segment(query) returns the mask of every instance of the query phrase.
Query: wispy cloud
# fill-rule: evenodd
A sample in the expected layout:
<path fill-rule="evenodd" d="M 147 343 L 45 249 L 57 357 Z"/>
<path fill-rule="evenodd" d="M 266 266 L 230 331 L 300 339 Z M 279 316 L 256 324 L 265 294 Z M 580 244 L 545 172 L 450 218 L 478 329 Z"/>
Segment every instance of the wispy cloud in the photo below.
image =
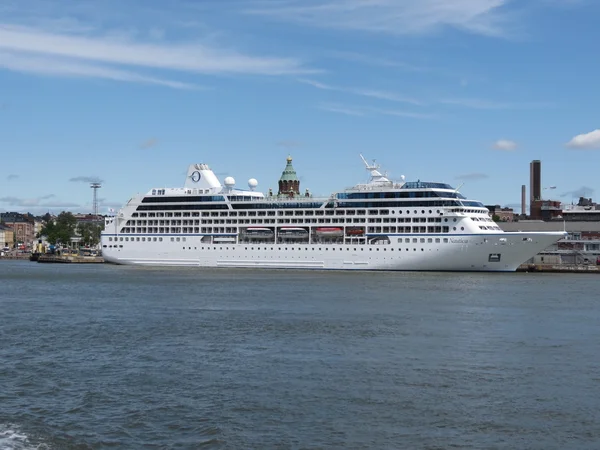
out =
<path fill-rule="evenodd" d="M 342 114 L 352 116 L 364 116 L 366 115 L 364 111 L 358 108 L 350 107 L 342 105 L 332 104 L 319 104 L 319 109 L 330 112 Z"/>
<path fill-rule="evenodd" d="M 154 138 L 149 138 L 141 143 L 139 147 L 141 148 L 139 149 L 149 149 L 158 145 L 158 139 Z"/>
<path fill-rule="evenodd" d="M 319 105 L 319 109 L 326 111 L 347 115 L 355 116 L 383 115 L 417 119 L 435 119 L 437 116 L 433 114 L 419 113 L 415 113 L 410 111 L 406 111 L 393 109 L 386 109 L 373 107 L 357 106 L 350 106 L 341 104 L 329 103 L 323 103 Z"/>
<path fill-rule="evenodd" d="M 276 75 L 315 73 L 297 59 L 247 55 L 236 51 L 193 41 L 185 42 L 141 41 L 129 36 L 116 33 L 97 33 L 77 34 L 26 27 L 8 23 L 0 23 L 0 67 L 11 70 L 48 75 L 91 77 L 131 82 L 153 84 L 180 89 L 197 87 L 191 84 L 147 75 L 140 71 L 151 69 L 167 70 L 185 73 L 212 75 L 227 74 Z"/>
<path fill-rule="evenodd" d="M 476 172 L 474 173 L 468 173 L 460 175 L 458 175 L 454 178 L 461 180 L 468 181 L 473 181 L 485 179 L 489 178 L 488 174 Z"/>
<path fill-rule="evenodd" d="M 369 65 L 382 67 L 395 68 L 408 71 L 419 72 L 430 70 L 429 69 L 398 60 L 362 54 L 354 52 L 332 52 L 327 55 L 332 58 Z"/>
<path fill-rule="evenodd" d="M 247 9 L 245 13 L 263 16 L 276 20 L 329 29 L 351 30 L 398 35 L 422 34 L 435 32 L 444 27 L 450 27 L 478 34 L 492 36 L 502 36 L 505 31 L 506 20 L 503 8 L 508 0 L 371 0 L 288 0 L 281 2 L 260 2 L 256 7 Z"/>
<path fill-rule="evenodd" d="M 566 145 L 568 147 L 574 149 L 600 149 L 600 129 L 597 129 L 588 133 L 580 134 L 573 137 Z"/>
<path fill-rule="evenodd" d="M 364 88 L 346 87 L 337 86 L 320 82 L 312 79 L 300 78 L 297 80 L 301 83 L 310 85 L 318 89 L 342 92 L 389 101 L 395 102 L 406 103 L 416 105 L 423 105 L 423 102 L 413 98 L 407 97 L 397 93 L 387 91 Z"/>
<path fill-rule="evenodd" d="M 6 69 L 18 72 L 54 76 L 96 78 L 106 79 L 116 81 L 159 85 L 176 89 L 198 89 L 199 87 L 192 84 L 141 75 L 134 72 L 97 65 L 84 63 L 62 58 L 52 58 L 44 56 L 33 56 L 21 54 L 16 54 L 0 52 L 0 68 Z"/>
<path fill-rule="evenodd" d="M 74 207 L 80 206 L 77 204 L 69 202 L 53 201 L 51 202 L 45 201 L 55 197 L 54 193 L 34 198 L 23 198 L 10 196 L 2 197 L 0 199 L 0 203 L 6 204 L 13 207 L 32 208 L 38 207 L 45 208 Z"/>
<path fill-rule="evenodd" d="M 565 197 L 569 196 L 574 198 L 585 197 L 591 197 L 594 193 L 595 190 L 592 188 L 587 186 L 583 186 L 579 188 L 571 191 L 568 191 L 560 195 L 561 197 Z"/>
<path fill-rule="evenodd" d="M 518 144 L 514 141 L 505 139 L 500 139 L 495 142 L 492 146 L 493 149 L 504 151 L 512 151 L 516 149 Z"/>
<path fill-rule="evenodd" d="M 5 178 L 9 181 L 15 180 L 19 178 L 19 175 L 15 174 L 10 174 Z"/>
<path fill-rule="evenodd" d="M 550 103 L 542 102 L 505 102 L 473 98 L 448 98 L 440 100 L 440 103 L 455 106 L 459 106 L 473 109 L 490 110 L 524 109 L 534 109 L 554 106 Z"/>
<path fill-rule="evenodd" d="M 70 179 L 68 180 L 71 182 L 75 182 L 94 183 L 101 183 L 104 181 L 103 180 L 96 176 L 78 176 Z"/>

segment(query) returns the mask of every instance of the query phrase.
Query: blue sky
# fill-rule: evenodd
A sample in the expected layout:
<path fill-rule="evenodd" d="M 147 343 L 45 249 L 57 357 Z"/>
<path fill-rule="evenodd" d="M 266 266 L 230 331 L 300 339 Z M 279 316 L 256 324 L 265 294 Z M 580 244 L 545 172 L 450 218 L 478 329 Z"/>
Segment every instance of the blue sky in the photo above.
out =
<path fill-rule="evenodd" d="M 246 187 L 246 179 L 256 177 L 261 190 L 274 189 L 290 152 L 303 187 L 323 196 L 367 178 L 358 154 L 378 161 L 390 177 L 442 181 L 459 186 L 464 194 L 490 204 L 519 205 L 521 184 L 529 185 L 529 161 L 542 159 L 542 182 L 546 195 L 569 203 L 580 195 L 595 196 L 600 189 L 600 90 L 597 83 L 600 64 L 598 56 L 600 3 L 593 0 L 214 0 L 77 0 L 3 0 L 0 4 L 0 153 L 4 162 L 0 182 L 0 211 L 91 211 L 90 181 L 103 180 L 101 211 L 124 204 L 133 194 L 155 187 L 183 186 L 187 164 L 205 162 L 221 177 L 233 175 L 239 187 Z"/>

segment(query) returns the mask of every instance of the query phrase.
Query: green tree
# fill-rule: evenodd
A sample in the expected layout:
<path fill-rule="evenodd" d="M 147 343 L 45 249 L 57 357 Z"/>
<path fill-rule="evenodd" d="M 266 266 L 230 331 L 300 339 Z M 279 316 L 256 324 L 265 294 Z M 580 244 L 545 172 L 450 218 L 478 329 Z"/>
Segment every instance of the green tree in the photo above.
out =
<path fill-rule="evenodd" d="M 500 217 L 498 215 L 494 214 L 492 217 L 492 219 L 494 222 L 498 222 L 500 221 Z"/>
<path fill-rule="evenodd" d="M 100 238 L 101 232 L 104 228 L 103 224 L 91 223 L 82 223 L 78 225 L 78 231 L 82 239 L 82 243 L 91 246 L 95 246 L 100 242 Z"/>
<path fill-rule="evenodd" d="M 59 243 L 65 245 L 69 244 L 71 239 L 75 234 L 75 230 L 78 222 L 72 213 L 64 211 L 60 213 L 55 221 L 50 221 L 44 225 L 40 233 L 42 236 L 46 236 L 47 241 L 52 245 Z"/>

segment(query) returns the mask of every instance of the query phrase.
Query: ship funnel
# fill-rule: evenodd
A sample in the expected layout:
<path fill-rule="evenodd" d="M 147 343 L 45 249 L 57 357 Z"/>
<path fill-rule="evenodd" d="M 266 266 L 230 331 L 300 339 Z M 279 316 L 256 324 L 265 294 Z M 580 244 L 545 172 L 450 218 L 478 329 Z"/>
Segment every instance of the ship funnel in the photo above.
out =
<path fill-rule="evenodd" d="M 217 177 L 207 164 L 193 164 L 188 167 L 184 188 L 205 190 L 207 189 L 214 190 L 220 190 L 222 186 Z"/>

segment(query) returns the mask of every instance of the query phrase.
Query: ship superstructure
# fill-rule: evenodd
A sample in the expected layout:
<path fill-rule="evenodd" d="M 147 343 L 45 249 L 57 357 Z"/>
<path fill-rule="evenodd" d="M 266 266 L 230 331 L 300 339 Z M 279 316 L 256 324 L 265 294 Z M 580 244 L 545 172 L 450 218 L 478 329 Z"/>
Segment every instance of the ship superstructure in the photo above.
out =
<path fill-rule="evenodd" d="M 281 178 L 278 194 L 257 192 L 257 180 L 249 179 L 247 190 L 236 188 L 233 177 L 226 177 L 223 185 L 206 163 L 189 165 L 184 188 L 156 188 L 132 198 L 115 216 L 107 218 L 102 238 L 102 251 L 106 261 L 123 264 L 229 267 L 387 270 L 502 271 L 515 271 L 519 265 L 563 237 L 564 232 L 503 232 L 491 218 L 489 212 L 481 202 L 465 198 L 458 190 L 445 183 L 416 181 L 391 181 L 375 163 L 369 163 L 360 155 L 370 176 L 367 182 L 333 194 L 327 198 L 314 198 L 307 189 L 303 195 L 289 156 Z"/>

